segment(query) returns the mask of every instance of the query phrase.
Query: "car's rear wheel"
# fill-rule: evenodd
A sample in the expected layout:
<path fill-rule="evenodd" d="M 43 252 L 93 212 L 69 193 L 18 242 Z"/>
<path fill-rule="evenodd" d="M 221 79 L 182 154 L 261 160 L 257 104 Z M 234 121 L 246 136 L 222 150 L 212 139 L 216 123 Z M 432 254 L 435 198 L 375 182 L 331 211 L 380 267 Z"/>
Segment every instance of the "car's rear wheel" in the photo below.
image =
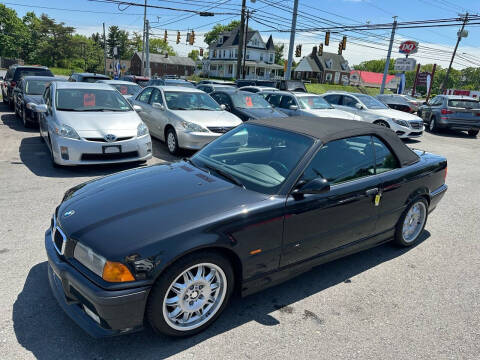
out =
<path fill-rule="evenodd" d="M 430 120 L 428 130 L 432 133 L 434 133 L 438 131 L 438 127 L 436 122 L 436 118 L 434 117 L 433 116 Z"/>
<path fill-rule="evenodd" d="M 166 335 L 179 337 L 192 335 L 202 331 L 216 320 L 227 304 L 234 288 L 234 274 L 231 264 L 226 258 L 215 252 L 206 251 L 188 255 L 176 262 L 161 275 L 153 287 L 148 300 L 146 314 L 149 322 L 154 331 Z"/>
<path fill-rule="evenodd" d="M 478 135 L 479 131 L 480 130 L 469 130 L 468 133 L 469 136 L 476 137 Z"/>
<path fill-rule="evenodd" d="M 396 227 L 395 238 L 396 244 L 406 247 L 410 246 L 417 242 L 424 229 L 428 215 L 428 204 L 425 198 L 421 197 L 414 200 L 402 215 L 399 220 Z"/>
<path fill-rule="evenodd" d="M 170 153 L 174 155 L 178 153 L 179 149 L 178 143 L 178 139 L 175 130 L 172 128 L 167 129 L 166 140 L 167 147 Z"/>
<path fill-rule="evenodd" d="M 23 124 L 25 128 L 30 128 L 32 127 L 32 123 L 27 119 L 26 112 L 25 108 L 22 108 L 21 112 L 21 116 Z"/>
<path fill-rule="evenodd" d="M 382 120 L 378 120 L 374 122 L 374 124 L 384 127 L 390 128 L 389 124 L 386 121 Z"/>

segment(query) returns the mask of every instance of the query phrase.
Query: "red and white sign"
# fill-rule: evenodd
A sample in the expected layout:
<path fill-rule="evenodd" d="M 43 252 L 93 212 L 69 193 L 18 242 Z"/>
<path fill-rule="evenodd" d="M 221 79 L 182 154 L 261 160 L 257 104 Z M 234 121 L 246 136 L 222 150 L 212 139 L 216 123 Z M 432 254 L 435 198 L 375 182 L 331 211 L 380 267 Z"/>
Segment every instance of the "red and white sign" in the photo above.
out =
<path fill-rule="evenodd" d="M 413 54 L 417 52 L 418 50 L 418 42 L 412 41 L 405 41 L 401 43 L 399 48 L 399 52 L 403 54 Z"/>

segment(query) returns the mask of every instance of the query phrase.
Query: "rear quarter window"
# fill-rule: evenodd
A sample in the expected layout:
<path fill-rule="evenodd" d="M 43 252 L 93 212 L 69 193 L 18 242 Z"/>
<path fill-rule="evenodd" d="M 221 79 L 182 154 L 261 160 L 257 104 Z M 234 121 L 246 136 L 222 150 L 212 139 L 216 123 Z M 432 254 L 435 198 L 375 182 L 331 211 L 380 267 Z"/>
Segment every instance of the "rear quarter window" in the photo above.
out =
<path fill-rule="evenodd" d="M 451 107 L 463 108 L 472 109 L 480 109 L 480 104 L 478 101 L 472 100 L 449 100 L 448 102 L 448 106 Z"/>

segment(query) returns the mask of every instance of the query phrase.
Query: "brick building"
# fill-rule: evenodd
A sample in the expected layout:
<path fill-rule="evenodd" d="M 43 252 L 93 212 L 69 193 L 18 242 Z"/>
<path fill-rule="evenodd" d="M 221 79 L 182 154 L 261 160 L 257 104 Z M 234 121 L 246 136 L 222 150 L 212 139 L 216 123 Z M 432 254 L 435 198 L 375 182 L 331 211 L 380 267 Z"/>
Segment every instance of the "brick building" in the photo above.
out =
<path fill-rule="evenodd" d="M 151 75 L 160 77 L 166 75 L 188 76 L 194 74 L 196 65 L 194 60 L 188 57 L 174 56 L 166 54 L 150 54 L 150 63 Z M 141 53 L 135 52 L 131 61 L 130 73 L 134 75 L 142 75 L 141 68 Z"/>

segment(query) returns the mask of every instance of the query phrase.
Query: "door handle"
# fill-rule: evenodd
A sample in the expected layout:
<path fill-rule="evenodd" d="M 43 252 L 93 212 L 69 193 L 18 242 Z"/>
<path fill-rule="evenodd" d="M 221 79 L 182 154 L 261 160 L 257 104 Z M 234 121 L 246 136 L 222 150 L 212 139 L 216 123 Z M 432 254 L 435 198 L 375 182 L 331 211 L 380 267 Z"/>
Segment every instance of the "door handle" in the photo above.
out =
<path fill-rule="evenodd" d="M 378 194 L 379 193 L 379 189 L 377 188 L 374 188 L 366 190 L 366 192 L 365 192 L 367 196 L 374 196 Z"/>

